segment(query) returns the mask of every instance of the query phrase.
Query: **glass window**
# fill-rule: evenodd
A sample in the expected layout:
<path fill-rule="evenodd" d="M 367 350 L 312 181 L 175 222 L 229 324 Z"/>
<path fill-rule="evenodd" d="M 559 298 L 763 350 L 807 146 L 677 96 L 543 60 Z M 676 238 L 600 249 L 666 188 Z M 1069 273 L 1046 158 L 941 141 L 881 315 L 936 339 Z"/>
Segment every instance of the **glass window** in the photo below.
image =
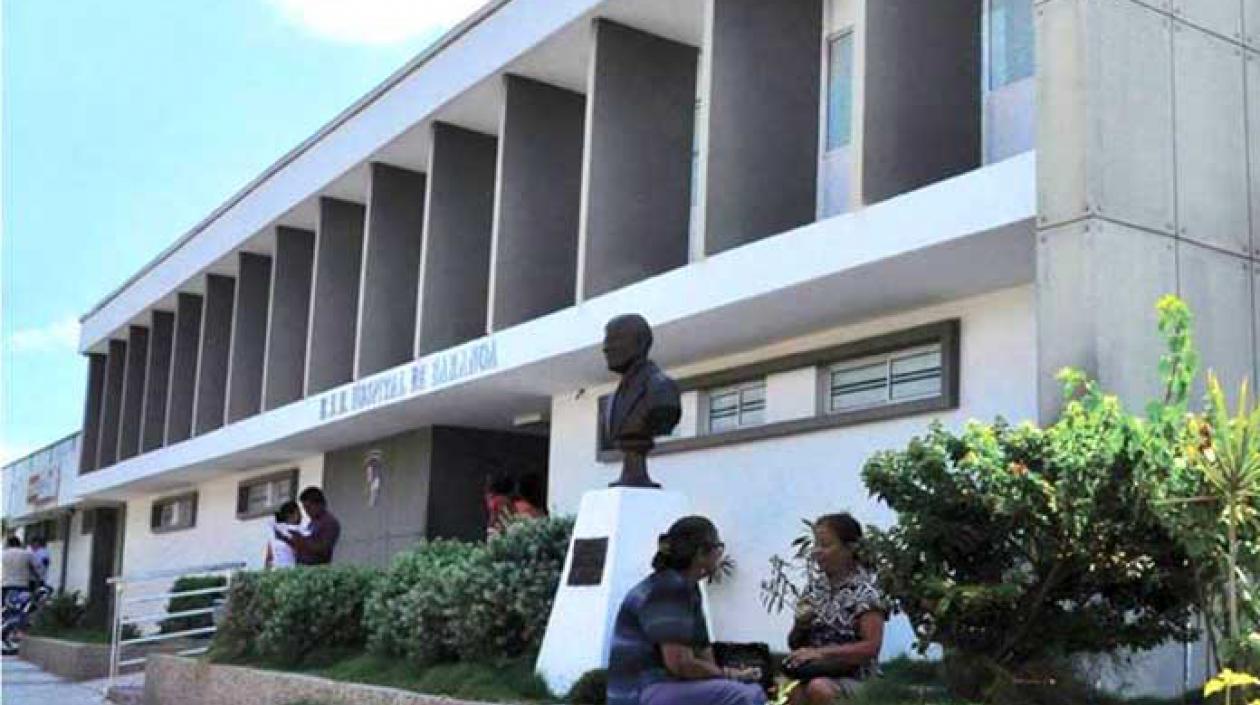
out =
<path fill-rule="evenodd" d="M 990 0 L 988 17 L 990 89 L 997 89 L 1033 75 L 1035 60 L 1034 45 L 1033 0 Z"/>
<path fill-rule="evenodd" d="M 827 129 L 826 134 L 828 152 L 850 145 L 852 135 L 853 39 L 853 31 L 847 31 L 830 40 L 828 50 Z"/>
<path fill-rule="evenodd" d="M 245 481 L 239 485 L 237 511 L 238 518 L 251 518 L 273 513 L 284 503 L 295 498 L 297 483 L 297 470 L 293 469 L 280 474 L 266 476 Z"/>
<path fill-rule="evenodd" d="M 719 433 L 745 427 L 759 425 L 765 422 L 766 391 L 764 379 L 713 389 L 708 392 L 708 433 Z"/>
<path fill-rule="evenodd" d="M 829 369 L 830 412 L 838 412 L 937 396 L 942 393 L 942 355 L 940 343 L 836 364 Z"/>
<path fill-rule="evenodd" d="M 151 522 L 151 529 L 157 532 L 164 532 L 195 527 L 197 498 L 196 493 L 155 501 L 152 507 Z"/>

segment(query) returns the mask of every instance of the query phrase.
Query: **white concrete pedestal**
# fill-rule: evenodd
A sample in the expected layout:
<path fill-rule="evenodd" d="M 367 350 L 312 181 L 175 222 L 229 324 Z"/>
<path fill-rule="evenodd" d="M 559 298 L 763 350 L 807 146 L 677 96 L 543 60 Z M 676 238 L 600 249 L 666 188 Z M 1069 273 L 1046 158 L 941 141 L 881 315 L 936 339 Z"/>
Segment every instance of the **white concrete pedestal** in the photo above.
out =
<path fill-rule="evenodd" d="M 655 489 L 611 488 L 585 493 L 582 499 L 572 540 L 607 538 L 608 542 L 602 577 L 598 585 L 572 586 L 568 584 L 574 555 L 572 542 L 545 634 L 536 668 L 556 695 L 563 697 L 579 677 L 589 670 L 606 667 L 614 623 L 620 604 L 630 589 L 649 574 L 659 535 L 665 532 L 675 520 L 690 513 L 690 502 L 680 493 Z"/>

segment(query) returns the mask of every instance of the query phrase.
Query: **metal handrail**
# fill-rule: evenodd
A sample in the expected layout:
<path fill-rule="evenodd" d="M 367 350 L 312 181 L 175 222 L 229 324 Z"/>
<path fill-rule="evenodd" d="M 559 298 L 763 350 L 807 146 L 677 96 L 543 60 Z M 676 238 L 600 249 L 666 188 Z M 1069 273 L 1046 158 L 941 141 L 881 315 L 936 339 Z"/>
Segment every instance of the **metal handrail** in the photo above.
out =
<path fill-rule="evenodd" d="M 115 592 L 113 622 L 111 639 L 109 679 L 112 686 L 120 668 L 144 663 L 147 657 L 122 659 L 123 648 L 132 645 L 161 642 L 187 637 L 213 634 L 217 629 L 216 625 L 148 635 L 141 635 L 127 639 L 122 638 L 123 627 L 145 624 L 157 624 L 165 620 L 213 613 L 217 610 L 216 606 L 171 612 L 167 611 L 151 612 L 135 616 L 123 616 L 123 606 L 128 605 L 170 600 L 176 598 L 203 595 L 227 595 L 231 588 L 234 574 L 247 566 L 242 561 L 198 566 L 174 570 L 153 571 L 140 574 L 117 576 L 108 579 Z M 127 591 L 137 585 L 187 576 L 213 576 L 222 574 L 225 585 L 179 592 L 169 590 L 158 594 L 144 594 L 138 597 L 126 598 Z M 205 654 L 209 647 L 197 647 L 180 651 L 179 655 Z"/>

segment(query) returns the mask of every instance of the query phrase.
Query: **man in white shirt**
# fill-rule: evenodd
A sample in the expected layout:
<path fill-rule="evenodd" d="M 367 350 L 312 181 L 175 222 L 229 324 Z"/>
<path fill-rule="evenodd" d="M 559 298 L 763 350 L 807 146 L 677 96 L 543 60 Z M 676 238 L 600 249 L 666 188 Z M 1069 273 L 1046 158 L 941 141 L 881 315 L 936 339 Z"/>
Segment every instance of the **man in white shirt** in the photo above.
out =
<path fill-rule="evenodd" d="M 37 574 L 35 570 L 36 560 L 30 551 L 22 547 L 20 539 L 15 536 L 10 536 L 6 541 L 6 546 L 3 552 L 2 564 L 3 572 L 2 576 L 4 599 L 6 603 L 11 592 L 19 590 L 28 592 L 31 588 L 31 584 Z"/>

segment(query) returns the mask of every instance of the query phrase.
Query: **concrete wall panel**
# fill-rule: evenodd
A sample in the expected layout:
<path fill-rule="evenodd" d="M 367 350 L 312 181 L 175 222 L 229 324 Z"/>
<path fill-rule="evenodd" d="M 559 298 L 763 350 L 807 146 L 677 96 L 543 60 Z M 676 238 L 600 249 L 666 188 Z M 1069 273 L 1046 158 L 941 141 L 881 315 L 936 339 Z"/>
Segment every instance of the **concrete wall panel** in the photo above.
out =
<path fill-rule="evenodd" d="M 1260 50 L 1260 0 L 1243 0 L 1244 25 L 1245 27 L 1244 35 L 1247 45 L 1257 50 Z"/>
<path fill-rule="evenodd" d="M 321 197 L 319 207 L 319 219 L 316 238 L 315 263 L 306 367 L 305 391 L 308 396 L 353 380 L 356 337 L 355 333 L 360 285 L 365 209 L 361 204 Z"/>
<path fill-rule="evenodd" d="M 175 313 L 155 310 L 152 314 L 144 398 L 141 437 L 141 453 L 159 448 L 164 444 L 168 401 L 171 373 L 171 366 L 175 319 Z"/>
<path fill-rule="evenodd" d="M 194 406 L 193 435 L 201 435 L 224 425 L 226 408 L 226 392 L 230 354 L 235 288 L 235 278 L 219 275 L 207 275 L 198 360 L 196 390 Z"/>
<path fill-rule="evenodd" d="M 1065 366 L 1079 367 L 1098 377 L 1127 403 L 1138 409 L 1160 393 L 1157 365 L 1162 343 L 1157 330 L 1156 303 L 1161 295 L 1176 292 L 1177 278 L 1175 240 L 1116 224 L 1094 219 L 1040 232 L 1037 255 L 1038 328 L 1039 396 L 1042 418 L 1055 419 L 1063 401 L 1053 373 Z"/>
<path fill-rule="evenodd" d="M 315 232 L 279 226 L 276 231 L 277 244 L 273 267 L 270 316 L 268 322 L 264 384 L 263 409 L 269 410 L 302 398 L 309 325 L 315 243 Z"/>
<path fill-rule="evenodd" d="M 866 4 L 866 60 L 863 159 L 863 196 L 871 204 L 979 167 L 981 158 L 981 52 L 980 31 L 982 2 L 978 0 L 950 0 L 928 3 L 917 0 L 883 0 Z"/>
<path fill-rule="evenodd" d="M 1239 385 L 1244 378 L 1250 379 L 1254 369 L 1253 336 L 1251 325 L 1253 296 L 1250 265 L 1245 259 L 1199 246 L 1182 240 L 1178 245 L 1178 263 L 1180 278 L 1180 293 L 1194 313 L 1194 338 L 1200 353 L 1202 369 L 1214 371 L 1231 399 L 1235 398 Z M 1200 400 L 1204 388 L 1200 379 L 1196 384 L 1192 399 L 1196 403 Z"/>
<path fill-rule="evenodd" d="M 1084 22 L 1085 4 L 1080 0 L 1058 0 L 1038 6 L 1035 14 L 1036 30 L 1036 70 L 1037 114 L 1056 116 L 1054 120 L 1037 120 L 1037 173 L 1039 225 L 1051 227 L 1078 219 L 1086 214 L 1087 186 L 1086 157 L 1090 132 L 1087 125 L 1085 111 L 1087 92 L 1088 65 L 1086 51 L 1087 37 L 1080 29 Z"/>
<path fill-rule="evenodd" d="M 420 284 L 420 316 L 414 352 L 421 355 L 451 347 L 484 335 L 487 328 L 488 295 L 493 224 L 496 161 L 499 152 L 496 138 L 443 123 L 433 125 L 429 183 L 428 211 L 425 215 L 423 267 Z"/>
<path fill-rule="evenodd" d="M 203 297 L 199 295 L 180 293 L 177 298 L 173 352 L 171 366 L 170 390 L 168 396 L 165 444 L 169 445 L 189 438 L 191 434 L 200 344 Z"/>
<path fill-rule="evenodd" d="M 1251 251 L 1253 256 L 1260 257 L 1260 49 L 1254 52 L 1250 51 L 1246 52 L 1245 68 L 1247 85 L 1246 89 L 1248 128 L 1249 175 L 1251 212 Z M 1256 13 L 1260 13 L 1259 5 Z"/>
<path fill-rule="evenodd" d="M 1177 23 L 1174 34 L 1176 98 L 1177 207 L 1180 236 L 1245 256 L 1250 249 L 1247 174 L 1247 140 L 1242 49 L 1194 28 Z"/>
<path fill-rule="evenodd" d="M 1254 391 L 1260 383 L 1260 264 L 1253 263 L 1252 268 L 1253 303 L 1253 373 L 1251 377 L 1252 384 L 1250 386 Z"/>
<path fill-rule="evenodd" d="M 1243 28 L 1242 5 L 1238 0 L 1173 0 L 1172 11 L 1176 17 L 1196 26 L 1237 41 L 1241 41 Z"/>
<path fill-rule="evenodd" d="M 121 414 L 127 342 L 118 340 L 110 340 L 109 346 L 99 431 L 96 468 L 104 468 L 113 465 L 118 459 L 119 422 Z"/>
<path fill-rule="evenodd" d="M 390 368 L 413 358 L 417 308 L 417 281 L 420 269 L 426 178 L 424 174 L 374 162 L 370 167 L 370 177 L 364 241 L 363 268 L 357 330 L 356 378 Z"/>
<path fill-rule="evenodd" d="M 89 472 L 97 468 L 97 452 L 100 435 L 100 424 L 106 372 L 107 355 L 90 352 L 87 356 L 88 365 L 87 385 L 85 395 L 81 441 L 79 473 Z"/>
<path fill-rule="evenodd" d="M 272 258 L 264 255 L 241 252 L 239 256 L 239 270 L 236 285 L 227 396 L 227 419 L 229 423 L 257 414 L 261 408 L 263 376 L 272 269 Z"/>
<path fill-rule="evenodd" d="M 687 263 L 689 241 L 691 157 L 694 132 L 698 49 L 606 20 L 596 20 L 594 64 L 591 77 L 585 160 L 586 185 L 581 240 L 580 279 L 583 297 L 591 298 Z M 813 161 L 799 168 L 817 169 Z"/>
<path fill-rule="evenodd" d="M 1171 22 L 1165 17 L 1132 1 L 1089 3 L 1090 52 L 1097 57 L 1089 66 L 1091 137 L 1087 148 L 1093 179 L 1085 202 L 1108 218 L 1169 234 L 1174 233 L 1174 180 Z M 1054 131 L 1053 121 L 1047 120 L 1049 130 Z"/>
<path fill-rule="evenodd" d="M 497 331 L 571 305 L 575 302 L 578 239 L 585 115 L 585 98 L 580 94 L 519 77 L 505 77 L 505 102 L 500 140 L 498 184 L 492 265 L 490 327 Z"/>
<path fill-rule="evenodd" d="M 149 332 L 147 328 L 140 326 L 130 326 L 123 389 L 123 397 L 119 432 L 118 453 L 119 461 L 135 456 L 139 452 L 148 350 Z"/>
<path fill-rule="evenodd" d="M 761 0 L 726 0 L 712 4 L 713 15 L 710 72 L 707 185 L 705 194 L 706 252 L 715 253 L 814 221 L 816 209 L 820 87 L 821 76 L 818 43 L 822 34 L 823 0 L 799 0 L 789 3 L 768 3 Z"/>

